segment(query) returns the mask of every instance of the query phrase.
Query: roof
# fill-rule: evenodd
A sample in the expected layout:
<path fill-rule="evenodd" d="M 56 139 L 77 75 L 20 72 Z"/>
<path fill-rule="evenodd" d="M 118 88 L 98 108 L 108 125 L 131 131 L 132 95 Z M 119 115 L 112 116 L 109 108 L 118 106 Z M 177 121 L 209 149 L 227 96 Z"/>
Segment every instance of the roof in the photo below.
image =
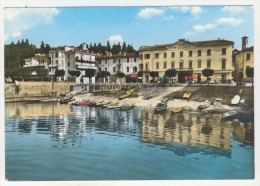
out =
<path fill-rule="evenodd" d="M 170 44 L 159 45 L 151 46 L 146 46 L 140 47 L 139 51 L 143 51 L 160 50 L 165 50 L 169 47 L 175 44 L 176 44 L 181 41 L 184 42 L 191 44 L 192 44 L 198 47 L 209 46 L 226 45 L 232 45 L 235 43 L 232 41 L 230 41 L 222 39 L 214 40 L 200 41 L 196 41 L 192 42 L 181 39 L 181 40 L 178 41 L 174 43 Z"/>
<path fill-rule="evenodd" d="M 243 52 L 253 52 L 254 50 L 254 46 L 250 46 L 252 47 L 249 47 L 243 50 L 237 52 L 236 54 L 239 54 Z"/>
<path fill-rule="evenodd" d="M 97 55 L 96 58 L 99 59 L 106 59 L 121 58 L 126 58 L 135 57 L 139 57 L 138 53 L 137 52 L 135 53 L 124 53 L 120 54 L 108 55 Z"/>

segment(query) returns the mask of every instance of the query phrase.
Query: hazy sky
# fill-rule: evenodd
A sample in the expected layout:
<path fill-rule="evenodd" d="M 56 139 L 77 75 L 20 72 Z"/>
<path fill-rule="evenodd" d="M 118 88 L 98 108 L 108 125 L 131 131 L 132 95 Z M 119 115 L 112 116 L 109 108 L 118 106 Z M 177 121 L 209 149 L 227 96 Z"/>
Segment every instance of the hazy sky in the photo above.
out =
<path fill-rule="evenodd" d="M 253 8 L 248 6 L 202 6 L 180 7 L 101 7 L 57 8 L 6 8 L 4 12 L 4 32 L 5 44 L 10 44 L 12 40 L 16 43 L 20 39 L 29 39 L 29 42 L 35 44 L 39 47 L 42 40 L 53 47 L 67 45 L 77 46 L 84 42 L 89 43 L 100 43 L 105 44 L 108 39 L 111 43 L 127 41 L 126 43 L 132 44 L 136 50 L 141 46 L 149 45 L 173 43 L 179 39 L 184 39 L 192 41 L 209 40 L 213 40 L 219 38 L 234 41 L 237 49 L 241 50 L 241 36 L 249 36 L 249 41 L 248 46 L 254 45 L 253 40 Z"/>

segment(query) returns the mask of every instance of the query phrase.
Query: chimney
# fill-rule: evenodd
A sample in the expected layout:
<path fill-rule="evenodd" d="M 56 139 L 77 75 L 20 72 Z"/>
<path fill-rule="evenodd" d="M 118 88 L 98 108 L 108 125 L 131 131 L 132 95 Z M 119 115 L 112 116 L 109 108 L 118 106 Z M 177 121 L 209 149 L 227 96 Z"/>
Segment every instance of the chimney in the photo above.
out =
<path fill-rule="evenodd" d="M 84 50 L 82 51 L 87 50 L 87 46 L 86 43 L 83 43 L 82 46 L 82 50 Z"/>
<path fill-rule="evenodd" d="M 245 36 L 243 37 L 242 38 L 242 50 L 245 50 L 246 48 L 247 43 L 248 45 L 248 38 L 249 37 Z"/>

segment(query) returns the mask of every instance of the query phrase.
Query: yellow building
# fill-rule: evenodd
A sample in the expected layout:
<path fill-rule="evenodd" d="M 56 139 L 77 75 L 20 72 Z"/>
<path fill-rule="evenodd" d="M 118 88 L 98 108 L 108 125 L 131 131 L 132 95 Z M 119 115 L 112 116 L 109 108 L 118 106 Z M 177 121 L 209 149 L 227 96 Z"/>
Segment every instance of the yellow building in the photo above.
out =
<path fill-rule="evenodd" d="M 254 67 L 254 48 L 253 46 L 248 48 L 246 47 L 247 41 L 248 38 L 246 36 L 242 38 L 242 50 L 236 53 L 235 56 L 235 75 L 238 79 L 239 75 L 239 73 L 242 72 L 243 74 L 243 79 L 245 79 L 247 78 L 246 73 L 246 69 L 249 68 Z"/>
<path fill-rule="evenodd" d="M 224 82 L 228 80 L 232 79 L 232 71 L 234 70 L 234 66 L 232 64 L 232 50 L 234 42 L 222 39 L 214 40 L 201 41 L 191 42 L 184 39 L 180 39 L 176 42 L 171 44 L 147 46 L 140 47 L 139 52 L 140 56 L 139 61 L 139 70 L 144 72 L 143 75 L 143 83 L 147 83 L 153 79 L 149 76 L 149 72 L 154 71 L 159 72 L 159 76 L 164 76 L 165 70 L 173 68 L 177 70 L 177 74 L 174 78 L 180 83 L 186 82 L 185 77 L 193 76 L 193 78 L 205 80 L 207 78 L 202 76 L 202 70 L 206 68 L 213 69 L 214 73 L 212 79 Z"/>

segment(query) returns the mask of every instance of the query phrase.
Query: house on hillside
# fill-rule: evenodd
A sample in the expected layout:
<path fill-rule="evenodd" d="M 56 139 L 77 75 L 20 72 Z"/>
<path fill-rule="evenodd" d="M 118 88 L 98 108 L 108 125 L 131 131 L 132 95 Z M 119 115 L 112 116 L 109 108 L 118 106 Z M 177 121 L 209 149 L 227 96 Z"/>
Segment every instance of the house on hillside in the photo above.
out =
<path fill-rule="evenodd" d="M 33 57 L 27 58 L 22 61 L 22 67 L 26 68 L 29 67 L 45 68 L 48 69 L 48 66 L 50 62 L 50 60 L 49 56 L 48 56 L 44 54 L 35 54 L 35 56 Z"/>

